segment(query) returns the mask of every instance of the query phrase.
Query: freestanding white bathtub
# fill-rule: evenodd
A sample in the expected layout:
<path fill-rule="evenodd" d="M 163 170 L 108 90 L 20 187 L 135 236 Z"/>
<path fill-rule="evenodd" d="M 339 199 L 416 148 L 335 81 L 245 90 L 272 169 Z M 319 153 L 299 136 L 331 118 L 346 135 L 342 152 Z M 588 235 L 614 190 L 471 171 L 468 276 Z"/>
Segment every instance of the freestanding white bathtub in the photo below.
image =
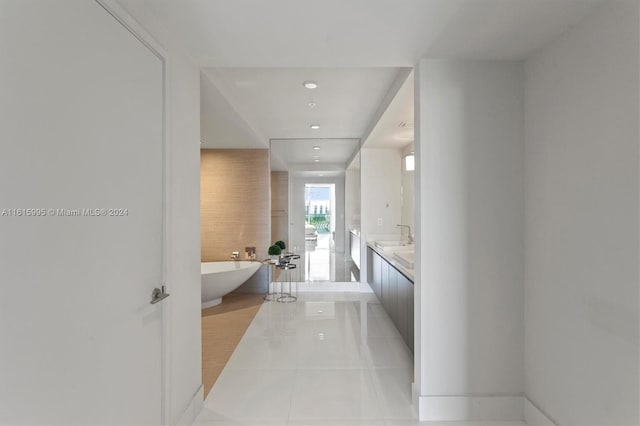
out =
<path fill-rule="evenodd" d="M 211 262 L 201 263 L 201 305 L 202 309 L 218 305 L 222 302 L 222 297 L 236 289 L 247 280 L 259 269 L 262 263 L 253 261 L 221 261 L 219 262 Z"/>

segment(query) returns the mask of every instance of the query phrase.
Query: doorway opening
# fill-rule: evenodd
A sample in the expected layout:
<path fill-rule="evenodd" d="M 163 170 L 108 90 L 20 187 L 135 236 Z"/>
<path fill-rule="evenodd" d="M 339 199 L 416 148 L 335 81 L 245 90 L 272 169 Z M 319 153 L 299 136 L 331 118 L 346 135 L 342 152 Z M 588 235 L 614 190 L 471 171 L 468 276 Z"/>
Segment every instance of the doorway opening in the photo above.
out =
<path fill-rule="evenodd" d="M 335 281 L 335 184 L 323 183 L 306 183 L 305 189 L 305 280 L 313 282 L 322 281 Z"/>

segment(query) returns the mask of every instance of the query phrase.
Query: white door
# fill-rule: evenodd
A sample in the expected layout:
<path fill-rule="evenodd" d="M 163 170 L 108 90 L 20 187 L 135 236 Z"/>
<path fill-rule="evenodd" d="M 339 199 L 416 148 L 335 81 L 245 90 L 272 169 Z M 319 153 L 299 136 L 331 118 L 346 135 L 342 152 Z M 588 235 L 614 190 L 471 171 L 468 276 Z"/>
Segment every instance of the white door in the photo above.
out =
<path fill-rule="evenodd" d="M 0 424 L 159 424 L 161 420 L 162 373 L 161 369 L 162 309 L 172 299 L 151 306 L 152 289 L 163 284 L 163 62 L 97 3 L 89 0 L 0 0 L 0 286 Z"/>

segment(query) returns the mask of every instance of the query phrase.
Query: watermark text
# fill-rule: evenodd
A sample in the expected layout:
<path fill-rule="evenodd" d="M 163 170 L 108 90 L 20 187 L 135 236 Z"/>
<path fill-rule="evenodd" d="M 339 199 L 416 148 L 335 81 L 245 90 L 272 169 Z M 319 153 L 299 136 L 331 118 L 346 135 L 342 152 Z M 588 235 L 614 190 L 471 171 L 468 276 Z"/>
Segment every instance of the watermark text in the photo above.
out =
<path fill-rule="evenodd" d="M 129 208 L 76 208 L 72 209 L 66 208 L 0 208 L 0 217 L 125 217 L 129 215 Z"/>

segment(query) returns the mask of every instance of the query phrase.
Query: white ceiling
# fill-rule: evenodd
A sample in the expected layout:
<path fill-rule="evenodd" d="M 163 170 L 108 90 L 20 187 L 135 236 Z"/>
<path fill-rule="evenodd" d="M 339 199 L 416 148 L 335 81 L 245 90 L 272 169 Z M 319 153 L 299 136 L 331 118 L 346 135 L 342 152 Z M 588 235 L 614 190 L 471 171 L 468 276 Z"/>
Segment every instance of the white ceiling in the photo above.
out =
<path fill-rule="evenodd" d="M 203 73 L 215 85 L 230 104 L 250 125 L 263 140 L 294 138 L 360 138 L 367 128 L 373 115 L 389 90 L 398 72 L 396 68 L 228 68 L 206 68 Z M 319 86 L 315 89 L 307 89 L 301 84 L 306 81 L 315 81 Z M 314 130 L 309 127 L 313 124 L 321 125 L 319 130 Z M 314 102 L 316 106 L 310 107 L 309 102 Z"/>
<path fill-rule="evenodd" d="M 568 29 L 596 6 L 610 0 L 183 0 L 117 0 L 120 4 L 153 33 L 183 50 L 201 67 L 412 67 L 422 56 L 456 58 L 493 59 L 523 59 Z"/>
<path fill-rule="evenodd" d="M 398 131 L 399 118 L 409 114 L 408 101 L 391 103 L 387 93 L 390 88 L 396 89 L 394 78 L 402 74 L 401 67 L 413 67 L 421 57 L 497 60 L 522 60 L 560 35 L 600 5 L 612 0 L 180 0 L 115 0 L 165 45 L 182 52 L 204 71 L 206 80 L 202 92 L 202 135 L 204 146 L 232 148 L 267 147 L 269 139 L 292 138 L 283 156 L 298 169 L 306 157 L 293 143 L 306 138 L 343 139 L 365 139 L 373 145 L 388 143 Z M 320 87 L 314 91 L 304 90 L 300 84 L 305 80 L 316 80 Z M 314 110 L 306 106 L 311 99 L 318 105 Z M 321 130 L 312 131 L 309 124 L 320 124 Z M 389 111 L 384 117 L 379 110 L 385 108 Z M 382 115 L 381 124 L 373 126 Z"/>
<path fill-rule="evenodd" d="M 307 139 L 289 140 L 275 139 L 271 141 L 271 169 L 280 171 L 309 169 L 318 172 L 327 172 L 332 171 L 338 168 L 342 171 L 346 169 L 347 163 L 354 155 L 354 151 L 358 148 L 360 139 Z M 320 149 L 314 151 L 313 146 L 318 146 Z M 314 162 L 315 156 L 319 160 L 318 164 Z"/>
<path fill-rule="evenodd" d="M 305 163 L 314 170 L 327 164 L 340 165 L 343 170 L 359 145 L 360 137 L 367 132 L 381 104 L 394 93 L 397 76 L 404 76 L 410 71 L 399 68 L 208 68 L 203 70 L 201 81 L 201 135 L 203 148 L 266 148 L 272 140 L 271 148 L 272 170 L 291 170 Z M 315 145 L 321 146 L 320 164 L 315 164 L 307 152 Z M 302 85 L 304 81 L 314 81 L 319 87 L 309 90 Z M 312 123 L 321 126 L 316 130 L 311 128 Z"/>
<path fill-rule="evenodd" d="M 382 115 L 364 141 L 363 145 L 369 148 L 396 148 L 401 149 L 414 142 L 414 79 L 413 72 L 411 72 L 401 86 L 394 97 L 388 105 Z"/>

